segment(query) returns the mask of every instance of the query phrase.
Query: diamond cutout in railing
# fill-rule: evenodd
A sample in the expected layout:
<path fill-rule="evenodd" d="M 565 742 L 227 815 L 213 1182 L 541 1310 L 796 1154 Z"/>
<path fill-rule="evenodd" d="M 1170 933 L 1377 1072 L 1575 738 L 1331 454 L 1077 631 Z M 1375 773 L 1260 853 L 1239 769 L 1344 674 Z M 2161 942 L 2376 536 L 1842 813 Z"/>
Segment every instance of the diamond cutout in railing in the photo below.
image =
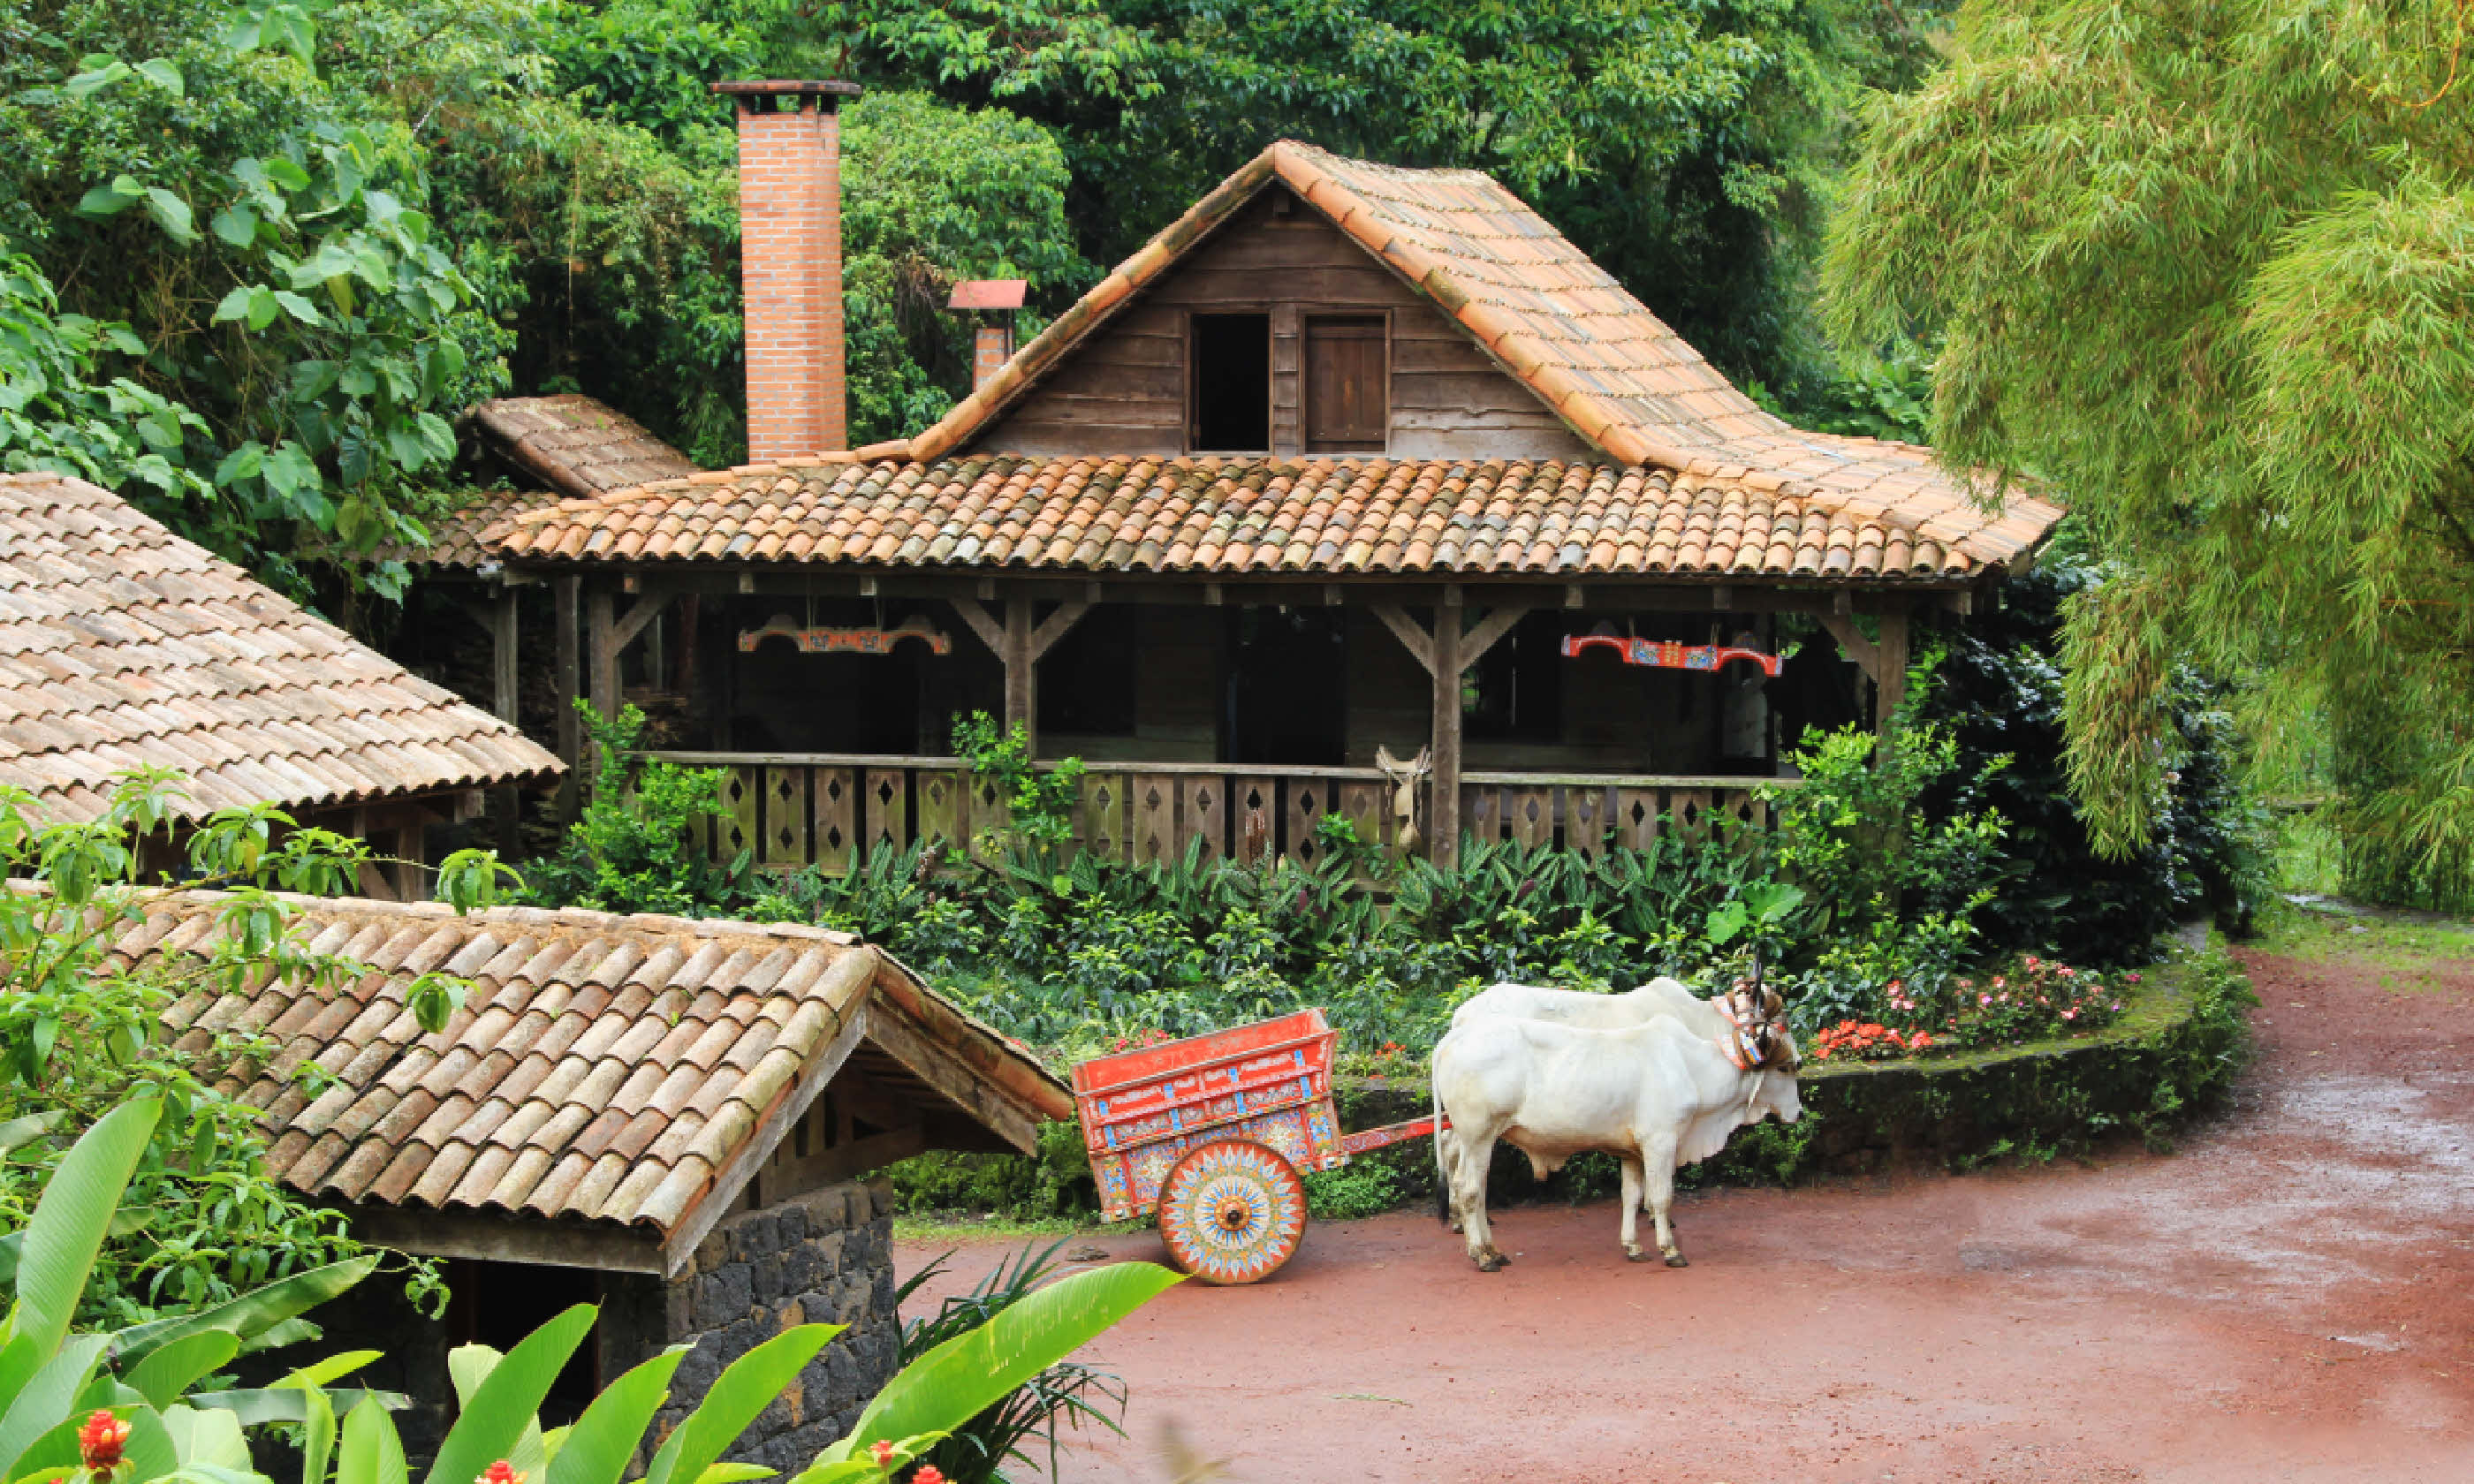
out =
<path fill-rule="evenodd" d="M 1154 786 L 1148 791 L 1144 802 L 1146 809 L 1155 810 L 1161 806 L 1162 797 L 1158 789 Z"/>
<path fill-rule="evenodd" d="M 833 825 L 827 826 L 825 842 L 830 849 L 838 850 L 843 843 L 844 835 L 838 825 Z"/>

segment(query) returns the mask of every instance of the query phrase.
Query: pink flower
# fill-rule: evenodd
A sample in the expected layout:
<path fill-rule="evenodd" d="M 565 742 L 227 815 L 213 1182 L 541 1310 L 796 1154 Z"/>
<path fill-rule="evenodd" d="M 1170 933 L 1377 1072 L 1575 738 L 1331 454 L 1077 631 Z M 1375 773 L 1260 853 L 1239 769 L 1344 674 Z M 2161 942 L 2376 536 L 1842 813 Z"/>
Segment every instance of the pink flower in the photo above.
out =
<path fill-rule="evenodd" d="M 2071 977 L 2074 976 L 2074 971 L 2070 966 L 2061 966 L 2058 969 L 2059 974 L 2064 977 Z"/>
<path fill-rule="evenodd" d="M 2006 985 L 2006 977 L 1996 975 L 1991 982 L 1992 987 L 1997 990 L 2004 989 Z"/>
<path fill-rule="evenodd" d="M 2142 975 L 2135 970 L 2126 974 L 2126 978 L 2129 983 L 2136 984 L 2142 982 Z"/>
<path fill-rule="evenodd" d="M 2075 1010 L 2065 1010 L 2060 1013 L 2060 1017 L 2066 1020 L 2074 1020 L 2077 1013 Z"/>
<path fill-rule="evenodd" d="M 1979 994 L 1979 1006 L 1989 1006 L 1992 1002 L 1992 997 L 1989 993 Z"/>

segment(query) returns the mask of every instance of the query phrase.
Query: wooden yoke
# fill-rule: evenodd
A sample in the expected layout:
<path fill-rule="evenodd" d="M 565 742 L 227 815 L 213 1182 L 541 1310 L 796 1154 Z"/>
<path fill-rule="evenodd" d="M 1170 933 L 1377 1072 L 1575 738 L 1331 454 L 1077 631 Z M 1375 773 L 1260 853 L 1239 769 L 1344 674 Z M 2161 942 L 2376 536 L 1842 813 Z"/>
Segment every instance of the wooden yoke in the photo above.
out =
<path fill-rule="evenodd" d="M 1462 771 L 1462 675 L 1526 614 L 1526 608 L 1507 607 L 1488 611 L 1472 630 L 1463 633 L 1462 588 L 1456 585 L 1447 585 L 1431 633 L 1395 604 L 1375 604 L 1372 610 L 1429 673 L 1432 685 L 1429 858 L 1445 866 L 1456 862 L 1461 832 L 1460 793 Z"/>

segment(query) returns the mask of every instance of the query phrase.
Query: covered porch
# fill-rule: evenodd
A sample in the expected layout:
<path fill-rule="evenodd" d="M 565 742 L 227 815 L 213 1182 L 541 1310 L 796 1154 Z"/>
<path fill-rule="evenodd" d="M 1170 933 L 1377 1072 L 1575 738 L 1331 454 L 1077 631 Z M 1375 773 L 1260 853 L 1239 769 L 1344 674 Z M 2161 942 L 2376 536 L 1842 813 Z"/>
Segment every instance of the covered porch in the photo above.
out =
<path fill-rule="evenodd" d="M 1765 823 L 1755 787 L 1782 778 L 1782 754 L 1809 725 L 1876 724 L 1897 707 L 1915 613 L 1971 603 L 1969 583 L 1907 583 L 1892 593 L 1823 582 L 1620 581 L 1585 583 L 1043 578 L 751 569 L 626 570 L 556 574 L 569 682 L 605 715 L 633 701 L 654 719 L 650 756 L 725 771 L 725 812 L 709 844 L 721 859 L 746 851 L 765 869 L 848 871 L 872 850 L 934 837 L 958 844 L 1007 821 L 1004 794 L 952 754 L 952 718 L 977 709 L 1026 729 L 1041 760 L 1079 757 L 1087 768 L 1074 830 L 1079 849 L 1133 863 L 1202 857 L 1321 859 L 1325 817 L 1345 819 L 1359 843 L 1450 860 L 1460 839 L 1650 850 L 1661 829 L 1704 834 L 1723 820 Z M 1377 754 L 1405 761 L 1425 751 L 1429 765 L 1404 799 Z"/>

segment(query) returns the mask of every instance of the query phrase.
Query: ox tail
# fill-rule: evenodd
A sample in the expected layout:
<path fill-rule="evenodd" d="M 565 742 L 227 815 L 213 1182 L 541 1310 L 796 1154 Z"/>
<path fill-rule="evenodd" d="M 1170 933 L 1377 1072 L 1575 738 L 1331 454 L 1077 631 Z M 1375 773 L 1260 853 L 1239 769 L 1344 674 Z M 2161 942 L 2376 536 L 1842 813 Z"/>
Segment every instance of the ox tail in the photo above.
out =
<path fill-rule="evenodd" d="M 1440 1223 L 1448 1223 L 1450 1219 L 1450 1195 L 1451 1172 L 1447 1159 L 1439 1086 L 1434 1080 L 1430 1062 L 1430 1090 L 1434 1122 L 1433 1137 L 1436 1166 L 1435 1214 Z"/>

